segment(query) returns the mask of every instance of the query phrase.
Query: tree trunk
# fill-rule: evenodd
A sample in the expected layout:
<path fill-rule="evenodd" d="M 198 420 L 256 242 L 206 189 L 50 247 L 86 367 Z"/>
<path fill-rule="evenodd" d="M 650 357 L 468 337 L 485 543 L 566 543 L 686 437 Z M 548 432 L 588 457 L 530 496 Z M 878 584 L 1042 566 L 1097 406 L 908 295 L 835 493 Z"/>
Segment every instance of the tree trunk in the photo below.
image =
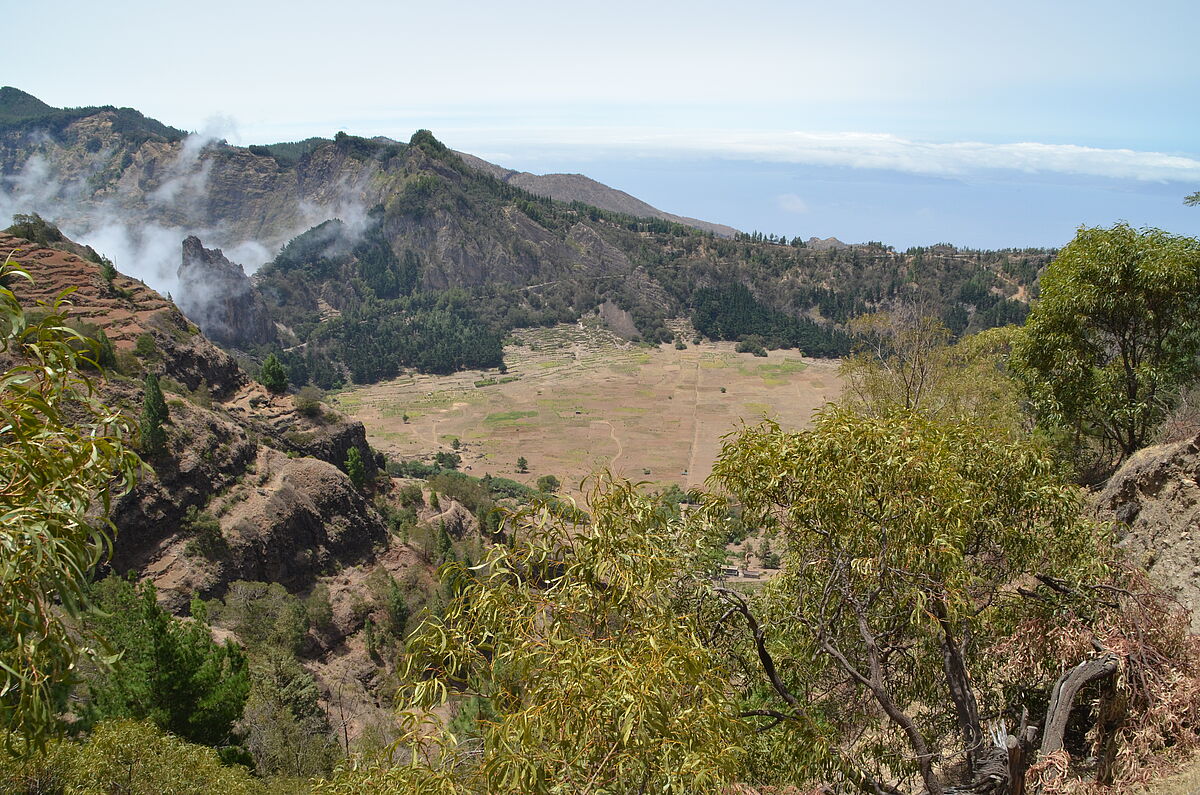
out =
<path fill-rule="evenodd" d="M 1008 753 L 1008 795 L 1026 795 L 1026 774 L 1031 762 L 1035 757 L 1035 744 L 1038 733 L 1038 728 L 1027 724 L 1028 714 L 1027 710 L 1023 710 L 1021 723 L 1016 735 L 1009 735 L 1006 739 L 1006 745 Z"/>
<path fill-rule="evenodd" d="M 1083 662 L 1063 674 L 1054 687 L 1047 714 L 1044 728 L 1041 755 L 1046 756 L 1062 749 L 1065 731 L 1069 715 L 1079 690 L 1087 683 L 1113 675 L 1119 668 L 1119 656 L 1111 652 Z"/>
<path fill-rule="evenodd" d="M 1112 676 L 1119 668 L 1120 659 L 1117 654 L 1109 652 L 1100 656 L 1083 662 L 1063 674 L 1057 681 L 1053 691 L 1047 713 L 1040 752 L 1043 758 L 1063 748 L 1065 729 L 1076 697 L 1080 689 L 1087 683 Z"/>
<path fill-rule="evenodd" d="M 939 602 L 936 608 L 938 620 L 942 630 L 943 666 L 951 698 L 955 706 L 958 726 L 965 751 L 970 780 L 976 780 L 983 749 L 983 736 L 978 713 L 978 705 L 971 686 L 961 646 L 954 632 L 943 604 Z"/>

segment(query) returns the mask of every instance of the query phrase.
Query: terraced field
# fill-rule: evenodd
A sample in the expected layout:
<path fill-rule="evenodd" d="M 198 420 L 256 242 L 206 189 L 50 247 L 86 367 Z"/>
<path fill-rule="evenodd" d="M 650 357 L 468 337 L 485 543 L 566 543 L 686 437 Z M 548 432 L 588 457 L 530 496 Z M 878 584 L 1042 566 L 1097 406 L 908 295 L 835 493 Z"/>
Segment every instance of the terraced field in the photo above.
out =
<path fill-rule="evenodd" d="M 677 350 L 671 344 L 653 348 L 628 345 L 602 328 L 586 323 L 517 332 L 505 355 L 508 371 L 468 371 L 449 376 L 414 375 L 342 392 L 330 399 L 341 411 L 364 422 L 372 445 L 396 457 L 426 456 L 446 449 L 458 438 L 465 471 L 477 476 L 489 473 L 533 483 L 540 474 L 555 474 L 568 493 L 579 494 L 581 480 L 606 468 L 618 475 L 658 485 L 699 486 L 709 474 L 723 434 L 768 416 L 786 427 L 804 427 L 814 410 L 840 394 L 835 362 L 801 358 L 795 351 L 773 351 L 767 358 L 735 353 L 733 343 L 706 343 Z M 528 460 L 529 473 L 518 473 L 516 463 L 521 456 Z"/>

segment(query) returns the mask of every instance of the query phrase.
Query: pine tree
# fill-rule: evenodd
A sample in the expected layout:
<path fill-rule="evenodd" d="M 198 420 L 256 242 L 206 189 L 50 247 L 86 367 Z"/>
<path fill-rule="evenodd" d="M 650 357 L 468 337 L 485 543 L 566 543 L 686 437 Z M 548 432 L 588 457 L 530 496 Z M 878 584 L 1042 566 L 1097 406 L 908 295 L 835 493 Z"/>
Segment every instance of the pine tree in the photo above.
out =
<path fill-rule="evenodd" d="M 356 487 L 360 488 L 366 483 L 366 475 L 364 466 L 360 451 L 357 447 L 351 447 L 347 456 L 345 463 L 345 470 L 351 481 Z"/>
<path fill-rule="evenodd" d="M 140 422 L 142 451 L 148 456 L 157 456 L 166 449 L 166 433 L 162 425 L 169 418 L 169 411 L 160 387 L 159 378 L 156 374 L 150 373 L 145 378 L 143 405 Z"/>
<path fill-rule="evenodd" d="M 264 360 L 259 373 L 259 382 L 272 393 L 279 394 L 287 390 L 289 380 L 287 371 L 277 357 L 272 353 Z"/>

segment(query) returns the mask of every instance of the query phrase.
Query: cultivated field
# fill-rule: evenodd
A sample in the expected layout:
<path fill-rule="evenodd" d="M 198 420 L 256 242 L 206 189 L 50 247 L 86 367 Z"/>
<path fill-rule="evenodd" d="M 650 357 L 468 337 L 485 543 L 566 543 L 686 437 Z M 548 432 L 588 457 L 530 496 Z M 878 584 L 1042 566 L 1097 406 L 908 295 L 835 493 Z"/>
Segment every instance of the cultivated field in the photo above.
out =
<path fill-rule="evenodd" d="M 539 475 L 553 474 L 562 481 L 564 493 L 578 494 L 580 482 L 590 474 L 604 469 L 636 481 L 649 481 L 660 487 L 701 485 L 708 475 L 724 434 L 768 416 L 786 427 L 805 427 L 814 410 L 840 394 L 835 362 L 800 358 L 796 351 L 772 351 L 767 358 L 735 353 L 733 343 L 706 343 L 677 350 L 669 344 L 656 348 L 629 346 L 600 327 L 584 323 L 515 332 L 517 343 L 505 349 L 508 373 L 470 371 L 448 376 L 404 376 L 393 381 L 344 391 L 329 399 L 342 412 L 365 423 L 371 445 L 395 457 L 416 457 L 451 450 L 454 438 L 460 440 L 463 470 L 479 477 L 488 472 L 533 484 Z M 517 458 L 528 460 L 529 473 L 517 473 Z"/>

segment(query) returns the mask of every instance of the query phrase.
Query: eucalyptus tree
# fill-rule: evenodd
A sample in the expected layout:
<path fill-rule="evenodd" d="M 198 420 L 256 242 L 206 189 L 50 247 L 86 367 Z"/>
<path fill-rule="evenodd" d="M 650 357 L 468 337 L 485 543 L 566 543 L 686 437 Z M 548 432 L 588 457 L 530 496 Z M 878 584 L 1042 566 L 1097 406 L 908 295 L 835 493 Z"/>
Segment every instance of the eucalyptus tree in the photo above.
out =
<path fill-rule="evenodd" d="M 706 647 L 680 597 L 693 581 L 699 558 L 711 552 L 698 538 L 680 539 L 680 525 L 660 502 L 638 493 L 631 484 L 614 484 L 593 496 L 589 521 L 579 524 L 579 512 L 554 502 L 527 508 L 505 519 L 509 543 L 493 546 L 482 564 L 470 570 L 453 563 L 443 569 L 455 594 L 442 617 L 425 623 L 409 640 L 403 714 L 412 732 L 402 744 L 411 754 L 413 765 L 370 767 L 347 773 L 318 789 L 322 792 L 430 792 L 546 793 L 605 792 L 717 793 L 736 781 L 743 762 L 741 740 L 747 731 L 729 687 L 729 673 L 721 659 Z M 490 717 L 478 723 L 478 745 L 464 745 L 443 730 L 421 731 L 418 717 L 443 704 L 453 694 L 472 695 Z"/>
<path fill-rule="evenodd" d="M 30 276 L 6 263 L 0 267 L 0 352 L 12 362 L 0 375 L 0 731 L 10 751 L 39 747 L 54 729 L 58 712 L 80 656 L 88 651 L 88 645 L 70 629 L 69 621 L 89 608 L 85 589 L 92 567 L 110 550 L 113 527 L 106 520 L 113 497 L 131 488 L 141 463 L 125 442 L 133 432 L 131 420 L 100 402 L 88 377 L 81 372 L 80 335 L 66 325 L 66 294 L 40 308 L 41 319 L 34 320 L 24 312 L 12 287 Z"/>
<path fill-rule="evenodd" d="M 769 751 L 794 766 L 786 776 L 795 782 L 841 781 L 873 793 L 944 792 L 947 766 L 965 761 L 968 779 L 977 779 L 996 764 L 982 717 L 981 697 L 994 692 L 988 648 L 1009 633 L 1026 606 L 1015 587 L 1041 576 L 1068 583 L 1101 572 L 1098 532 L 1080 519 L 1080 500 L 1045 452 L 1032 443 L 970 423 L 935 421 L 908 411 L 867 417 L 845 407 L 827 409 L 807 432 L 791 433 L 769 423 L 742 431 L 726 443 L 714 467 L 713 481 L 725 497 L 709 499 L 710 520 L 720 519 L 733 500 L 747 525 L 776 533 L 786 542 L 784 569 L 753 599 L 729 589 L 717 589 L 705 622 L 724 629 L 726 649 L 739 658 L 748 713 L 781 736 Z M 1004 715 L 1019 704 L 990 704 Z"/>
<path fill-rule="evenodd" d="M 1090 441 L 1099 447 L 1101 468 L 1119 462 L 1146 444 L 1183 387 L 1200 375 L 1200 241 L 1154 229 L 1137 230 L 1122 222 L 1108 229 L 1082 227 L 1041 276 L 1041 297 L 1028 318 L 1024 335 L 1015 343 L 1012 362 L 1025 381 L 1035 411 L 1044 427 L 1065 430 L 1080 446 Z"/>

